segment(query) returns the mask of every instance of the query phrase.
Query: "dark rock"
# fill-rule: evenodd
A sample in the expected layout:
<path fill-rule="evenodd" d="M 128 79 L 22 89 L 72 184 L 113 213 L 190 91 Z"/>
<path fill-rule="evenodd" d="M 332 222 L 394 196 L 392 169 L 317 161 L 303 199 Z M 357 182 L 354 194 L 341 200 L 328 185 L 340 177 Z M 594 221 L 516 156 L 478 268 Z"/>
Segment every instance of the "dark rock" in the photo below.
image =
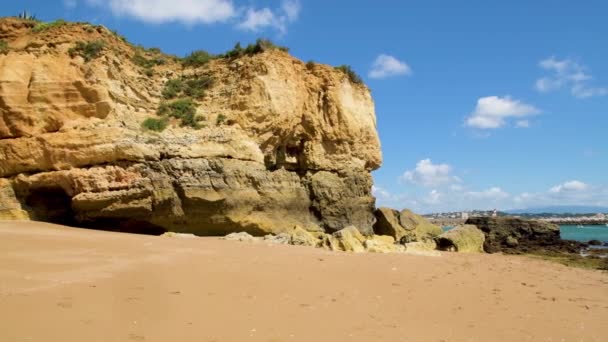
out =
<path fill-rule="evenodd" d="M 603 242 L 598 240 L 590 240 L 588 243 L 588 245 L 595 246 L 602 246 L 603 244 Z"/>
<path fill-rule="evenodd" d="M 575 241 L 561 240 L 559 228 L 557 225 L 545 222 L 507 217 L 476 217 L 467 219 L 466 224 L 471 224 L 477 226 L 485 235 L 484 250 L 489 253 L 503 252 L 513 254 L 547 252 L 556 252 L 577 253 L 587 245 Z"/>

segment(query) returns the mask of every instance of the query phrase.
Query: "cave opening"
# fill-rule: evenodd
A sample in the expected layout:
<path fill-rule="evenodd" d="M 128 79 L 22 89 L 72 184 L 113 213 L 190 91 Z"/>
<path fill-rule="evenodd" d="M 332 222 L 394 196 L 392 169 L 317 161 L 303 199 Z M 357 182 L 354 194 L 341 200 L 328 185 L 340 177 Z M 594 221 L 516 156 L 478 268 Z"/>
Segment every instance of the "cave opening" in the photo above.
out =
<path fill-rule="evenodd" d="M 36 220 L 65 225 L 74 225 L 74 213 L 71 204 L 71 198 L 61 187 L 46 187 L 44 188 L 31 189 L 25 200 L 25 204 L 33 214 L 33 215 Z"/>

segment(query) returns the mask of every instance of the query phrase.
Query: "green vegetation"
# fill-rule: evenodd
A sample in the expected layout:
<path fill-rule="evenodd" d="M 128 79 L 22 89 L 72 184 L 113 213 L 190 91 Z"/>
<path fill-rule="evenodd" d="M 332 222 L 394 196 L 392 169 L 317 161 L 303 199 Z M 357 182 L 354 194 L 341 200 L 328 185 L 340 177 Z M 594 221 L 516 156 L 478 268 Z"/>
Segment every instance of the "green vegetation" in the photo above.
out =
<path fill-rule="evenodd" d="M 225 122 L 227 118 L 224 114 L 219 114 L 216 119 L 216 125 L 219 126 L 225 123 Z"/>
<path fill-rule="evenodd" d="M 203 97 L 205 90 L 211 87 L 213 83 L 213 79 L 209 76 L 197 76 L 188 78 L 185 77 L 168 80 L 165 84 L 165 86 L 161 93 L 164 99 L 172 99 L 184 96 L 185 97 L 189 97 L 197 99 Z"/>
<path fill-rule="evenodd" d="M 105 46 L 105 42 L 100 40 L 95 41 L 87 42 L 77 42 L 75 47 L 69 48 L 68 52 L 73 59 L 76 56 L 82 56 L 85 60 L 87 62 L 91 60 L 99 57 Z"/>
<path fill-rule="evenodd" d="M 143 68 L 145 75 L 150 77 L 154 75 L 153 67 L 167 63 L 165 59 L 161 57 L 155 57 L 150 59 L 145 57 L 140 52 L 136 52 L 132 59 L 133 63 Z"/>
<path fill-rule="evenodd" d="M 214 58 L 213 55 L 203 50 L 198 50 L 193 52 L 189 55 L 182 59 L 183 66 L 188 67 L 199 67 L 204 65 Z"/>
<path fill-rule="evenodd" d="M 311 60 L 306 63 L 306 68 L 310 70 L 313 69 L 316 63 L 313 61 Z"/>
<path fill-rule="evenodd" d="M 360 84 L 364 83 L 363 82 L 360 76 L 348 65 L 342 65 L 334 68 L 338 70 L 339 70 L 346 74 L 349 79 L 352 83 Z"/>
<path fill-rule="evenodd" d="M 153 118 L 148 118 L 142 123 L 142 127 L 148 130 L 155 131 L 159 132 L 164 130 L 167 127 L 168 123 L 168 119 L 166 118 L 159 119 Z"/>
<path fill-rule="evenodd" d="M 257 39 L 254 44 L 250 44 L 244 48 L 242 48 L 240 42 L 236 43 L 233 49 L 228 51 L 222 55 L 218 55 L 219 58 L 227 58 L 232 59 L 241 57 L 245 55 L 254 55 L 266 51 L 274 49 L 280 50 L 286 52 L 290 51 L 287 47 L 275 45 L 273 42 L 267 39 Z"/>
<path fill-rule="evenodd" d="M 53 28 L 60 27 L 67 24 L 66 20 L 60 19 L 59 19 L 52 22 L 41 22 L 37 24 L 32 28 L 32 32 L 39 33 Z"/>
<path fill-rule="evenodd" d="M 172 117 L 181 120 L 181 126 L 183 127 L 187 126 L 195 129 L 199 129 L 203 127 L 200 123 L 200 121 L 204 121 L 204 118 L 196 116 L 196 103 L 192 99 L 188 98 L 180 99 L 167 103 L 161 104 L 157 111 L 157 114 L 163 117 Z"/>
<path fill-rule="evenodd" d="M 24 20 L 34 21 L 38 21 L 38 20 L 35 15 L 34 15 L 30 13 L 26 10 L 25 10 L 22 12 L 18 13 L 17 18 Z"/>
<path fill-rule="evenodd" d="M 8 52 L 9 50 L 9 48 L 8 43 L 3 40 L 0 40 L 0 54 L 4 54 Z"/>

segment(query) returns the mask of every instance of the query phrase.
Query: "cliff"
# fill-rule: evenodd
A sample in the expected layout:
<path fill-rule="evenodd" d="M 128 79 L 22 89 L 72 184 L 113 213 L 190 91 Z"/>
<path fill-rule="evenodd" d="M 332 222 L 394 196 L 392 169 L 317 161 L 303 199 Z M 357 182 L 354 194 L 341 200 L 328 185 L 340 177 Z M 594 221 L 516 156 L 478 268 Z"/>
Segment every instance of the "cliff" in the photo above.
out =
<path fill-rule="evenodd" d="M 212 235 L 243 231 L 258 235 L 282 232 L 297 225 L 307 230 L 332 232 L 353 224 L 366 235 L 372 232 L 374 200 L 371 194 L 371 171 L 381 166 L 381 156 L 373 100 L 365 85 L 352 82 L 345 73 L 330 66 L 301 62 L 280 49 L 270 49 L 215 59 L 193 66 L 184 66 L 179 60 L 158 51 L 134 47 L 104 27 L 85 24 L 63 23 L 42 28 L 33 21 L 0 18 L 0 40 L 6 43 L 0 55 L 0 219 L 30 219 L 75 225 L 156 232 L 170 231 Z M 190 84 L 171 95 L 167 88 L 176 83 Z M 187 96 L 193 109 L 191 114 L 187 103 L 176 103 Z M 146 120 L 163 127 L 146 125 Z"/>

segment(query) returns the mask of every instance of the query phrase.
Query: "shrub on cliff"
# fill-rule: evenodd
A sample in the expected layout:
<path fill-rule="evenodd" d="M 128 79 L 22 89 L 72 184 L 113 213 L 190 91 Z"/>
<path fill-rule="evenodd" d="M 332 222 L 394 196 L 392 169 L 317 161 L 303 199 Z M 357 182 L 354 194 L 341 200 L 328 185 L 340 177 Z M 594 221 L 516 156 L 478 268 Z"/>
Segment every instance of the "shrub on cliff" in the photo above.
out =
<path fill-rule="evenodd" d="M 219 126 L 225 123 L 225 122 L 227 118 L 224 114 L 219 114 L 216 119 L 216 125 Z"/>
<path fill-rule="evenodd" d="M 187 126 L 195 129 L 199 129 L 204 127 L 199 123 L 205 119 L 196 115 L 196 103 L 192 99 L 188 98 L 180 99 L 167 103 L 162 103 L 157 110 L 157 114 L 164 117 L 172 117 L 181 120 L 181 126 L 183 127 Z"/>
<path fill-rule="evenodd" d="M 105 46 L 104 41 L 98 40 L 97 41 L 85 42 L 77 42 L 75 46 L 69 49 L 68 52 L 72 58 L 79 56 L 83 57 L 86 62 L 99 57 Z"/>
<path fill-rule="evenodd" d="M 165 59 L 161 57 L 147 58 L 140 53 L 136 52 L 132 59 L 133 63 L 143 68 L 145 74 L 150 77 L 154 74 L 153 69 L 155 66 L 162 65 L 166 63 Z"/>
<path fill-rule="evenodd" d="M 152 118 L 148 118 L 142 123 L 142 127 L 146 129 L 159 132 L 164 130 L 167 126 L 169 121 L 165 118 L 160 119 Z"/>
<path fill-rule="evenodd" d="M 242 48 L 240 42 L 237 42 L 232 50 L 230 50 L 223 54 L 217 57 L 223 58 L 227 58 L 231 59 L 240 57 L 246 55 L 253 55 L 274 49 L 280 50 L 285 52 L 289 52 L 289 48 L 282 46 L 276 45 L 271 41 L 267 39 L 257 39 L 255 43 L 247 45 L 245 48 Z"/>
<path fill-rule="evenodd" d="M 37 24 L 32 28 L 32 32 L 39 33 L 53 28 L 60 27 L 67 24 L 66 20 L 60 19 L 59 19 L 52 22 L 41 22 Z"/>
<path fill-rule="evenodd" d="M 204 75 L 202 76 L 198 76 L 187 78 L 181 78 L 171 79 L 166 82 L 161 94 L 166 99 L 173 99 L 182 96 L 196 98 L 201 98 L 206 90 L 212 86 L 214 80 L 209 76 Z"/>
<path fill-rule="evenodd" d="M 8 52 L 9 50 L 8 42 L 7 44 L 4 40 L 0 40 L 0 54 L 4 54 Z"/>
<path fill-rule="evenodd" d="M 337 70 L 339 70 L 346 74 L 349 79 L 352 83 L 360 84 L 364 83 L 363 82 L 360 76 L 348 65 L 342 65 L 334 68 Z"/>
<path fill-rule="evenodd" d="M 191 54 L 183 58 L 182 61 L 183 66 L 188 67 L 199 67 L 204 65 L 215 57 L 213 55 L 203 50 L 198 50 L 191 53 Z"/>

